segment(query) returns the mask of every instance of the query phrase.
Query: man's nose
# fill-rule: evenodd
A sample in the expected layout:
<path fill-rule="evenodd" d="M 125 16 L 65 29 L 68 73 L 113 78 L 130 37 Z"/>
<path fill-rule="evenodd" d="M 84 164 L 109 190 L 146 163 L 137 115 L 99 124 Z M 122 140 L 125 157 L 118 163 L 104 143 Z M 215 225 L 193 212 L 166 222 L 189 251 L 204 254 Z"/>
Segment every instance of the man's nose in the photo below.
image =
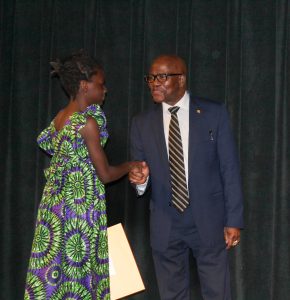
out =
<path fill-rule="evenodd" d="M 161 83 L 158 81 L 157 76 L 152 83 L 151 82 L 152 86 L 160 86 Z"/>

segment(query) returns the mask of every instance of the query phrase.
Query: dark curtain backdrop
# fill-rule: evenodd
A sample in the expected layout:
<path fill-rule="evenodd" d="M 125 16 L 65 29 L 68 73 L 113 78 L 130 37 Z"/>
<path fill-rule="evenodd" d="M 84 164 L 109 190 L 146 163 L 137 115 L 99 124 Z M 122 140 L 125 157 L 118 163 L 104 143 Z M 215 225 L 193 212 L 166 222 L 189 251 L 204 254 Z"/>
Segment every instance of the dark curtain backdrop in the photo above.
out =
<path fill-rule="evenodd" d="M 1 234 L 1 276 L 0 283 L 1 299 L 23 299 L 25 276 L 31 247 L 37 208 L 44 184 L 43 170 L 49 161 L 38 148 L 36 142 L 37 135 L 50 121 L 59 109 L 66 104 L 67 100 L 56 79 L 50 79 L 49 60 L 83 47 L 103 62 L 105 67 L 109 92 L 104 106 L 111 138 L 106 150 L 109 160 L 115 164 L 129 159 L 129 128 L 131 116 L 153 105 L 143 79 L 152 58 L 162 53 L 175 53 L 183 57 L 189 66 L 188 82 L 191 94 L 210 98 L 227 103 L 239 151 L 245 199 L 245 218 L 246 228 L 242 234 L 241 244 L 230 254 L 233 294 L 233 299 L 246 300 L 284 300 L 290 297 L 290 286 L 289 169 L 290 144 L 289 131 L 290 106 L 289 101 L 290 40 L 289 36 L 290 10 L 289 0 L 139 0 L 37 0 L 1 0 L 0 5 L 0 79 L 0 96 L 1 144 L 0 148 Z M 148 207 L 148 198 L 137 199 L 127 179 L 107 186 L 108 212 L 109 224 L 123 223 L 146 286 L 145 292 L 128 298 L 139 300 L 159 300 L 149 244 Z M 198 283 L 193 283 L 192 288 L 193 299 L 201 299 Z M 192 276 L 193 282 L 198 278 L 194 270 Z"/>

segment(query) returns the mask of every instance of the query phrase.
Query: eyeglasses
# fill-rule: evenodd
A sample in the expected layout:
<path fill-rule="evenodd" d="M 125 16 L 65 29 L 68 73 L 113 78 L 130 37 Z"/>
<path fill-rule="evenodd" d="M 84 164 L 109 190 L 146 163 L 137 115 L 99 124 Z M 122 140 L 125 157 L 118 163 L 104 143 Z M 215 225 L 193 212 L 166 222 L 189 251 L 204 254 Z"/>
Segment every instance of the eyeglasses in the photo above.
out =
<path fill-rule="evenodd" d="M 153 83 L 157 78 L 158 82 L 163 83 L 167 81 L 168 77 L 175 76 L 179 76 L 184 74 L 180 73 L 171 73 L 169 74 L 160 74 L 152 75 L 154 74 L 145 75 L 144 78 L 145 82 L 149 83 Z"/>

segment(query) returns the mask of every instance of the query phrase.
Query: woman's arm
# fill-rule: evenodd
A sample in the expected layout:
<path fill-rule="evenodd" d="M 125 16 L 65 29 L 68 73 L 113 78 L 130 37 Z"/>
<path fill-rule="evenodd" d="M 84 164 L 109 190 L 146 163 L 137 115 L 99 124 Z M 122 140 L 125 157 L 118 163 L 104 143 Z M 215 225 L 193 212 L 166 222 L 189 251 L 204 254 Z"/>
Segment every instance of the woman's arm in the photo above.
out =
<path fill-rule="evenodd" d="M 80 133 L 84 139 L 85 142 L 88 149 L 89 155 L 95 168 L 99 178 L 105 184 L 118 179 L 127 174 L 135 163 L 131 162 L 126 162 L 122 164 L 115 166 L 110 166 L 107 159 L 106 155 L 101 145 L 100 140 L 100 134 L 98 125 L 96 121 L 92 117 L 88 117 L 86 125 L 80 130 Z"/>

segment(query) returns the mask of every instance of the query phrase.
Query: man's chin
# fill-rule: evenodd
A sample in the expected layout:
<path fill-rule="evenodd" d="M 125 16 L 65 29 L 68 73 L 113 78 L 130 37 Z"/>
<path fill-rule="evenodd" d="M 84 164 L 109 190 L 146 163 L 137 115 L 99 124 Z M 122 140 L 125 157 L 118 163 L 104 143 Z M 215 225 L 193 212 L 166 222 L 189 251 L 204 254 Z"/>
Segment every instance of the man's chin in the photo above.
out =
<path fill-rule="evenodd" d="M 154 101 L 155 102 L 159 103 L 164 101 L 164 93 L 160 91 L 154 90 L 155 91 L 151 91 L 151 94 Z"/>
<path fill-rule="evenodd" d="M 157 103 L 162 103 L 164 101 L 164 97 L 162 96 L 158 96 L 152 95 L 153 101 Z"/>

